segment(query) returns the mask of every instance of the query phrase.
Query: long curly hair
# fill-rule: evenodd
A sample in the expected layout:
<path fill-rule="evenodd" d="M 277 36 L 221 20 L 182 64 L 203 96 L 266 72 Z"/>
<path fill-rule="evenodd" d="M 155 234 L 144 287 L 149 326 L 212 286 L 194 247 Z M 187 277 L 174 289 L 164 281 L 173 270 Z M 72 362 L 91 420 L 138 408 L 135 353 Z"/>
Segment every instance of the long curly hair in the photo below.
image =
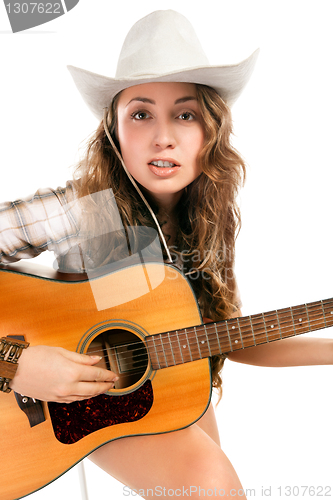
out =
<path fill-rule="evenodd" d="M 178 231 L 175 244 L 172 249 L 176 261 L 187 274 L 196 295 L 203 317 L 215 321 L 231 318 L 238 306 L 237 288 L 234 274 L 235 242 L 241 223 L 240 213 L 236 202 L 237 194 L 245 179 L 245 162 L 231 144 L 232 130 L 232 121 L 230 109 L 214 89 L 203 85 L 196 84 L 196 91 L 204 126 L 204 143 L 198 161 L 203 173 L 184 190 L 178 209 Z M 76 187 L 79 196 L 86 196 L 102 190 L 112 188 L 124 226 L 155 226 L 151 216 L 126 174 L 105 132 L 102 122 L 88 143 L 85 155 L 76 170 Z M 108 110 L 107 125 L 113 140 L 119 151 L 119 143 L 117 139 L 117 111 L 118 95 L 114 99 Z M 220 373 L 225 357 L 221 355 L 212 357 L 212 368 L 213 386 L 222 394 L 222 382 Z M 158 217 L 158 207 L 148 198 L 152 208 Z"/>

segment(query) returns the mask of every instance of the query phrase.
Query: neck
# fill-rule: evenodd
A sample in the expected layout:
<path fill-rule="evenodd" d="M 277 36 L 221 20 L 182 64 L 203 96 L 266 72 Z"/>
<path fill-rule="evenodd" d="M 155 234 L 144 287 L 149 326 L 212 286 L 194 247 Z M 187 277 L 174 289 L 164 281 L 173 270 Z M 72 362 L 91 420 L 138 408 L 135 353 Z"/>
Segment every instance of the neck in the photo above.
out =
<path fill-rule="evenodd" d="M 176 213 L 176 208 L 183 194 L 183 190 L 176 193 L 152 193 L 148 191 L 143 188 L 143 191 L 148 200 L 151 199 L 158 208 L 158 216 L 162 215 L 163 217 L 172 218 Z"/>
<path fill-rule="evenodd" d="M 191 327 L 180 330 L 153 335 L 147 338 L 147 344 L 152 363 L 153 370 L 201 359 L 276 341 L 333 326 L 333 298 L 325 300 L 239 318 L 235 318 L 215 323 L 209 323 Z"/>

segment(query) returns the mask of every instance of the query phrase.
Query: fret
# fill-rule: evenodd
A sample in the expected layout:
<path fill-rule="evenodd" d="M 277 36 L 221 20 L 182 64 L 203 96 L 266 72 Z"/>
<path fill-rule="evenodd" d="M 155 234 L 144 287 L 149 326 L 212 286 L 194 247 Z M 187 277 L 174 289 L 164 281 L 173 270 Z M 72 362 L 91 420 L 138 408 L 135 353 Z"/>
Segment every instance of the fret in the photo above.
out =
<path fill-rule="evenodd" d="M 154 346 L 156 351 L 157 357 L 159 368 L 163 368 L 161 367 L 165 365 L 162 365 L 161 360 L 159 349 L 159 343 L 160 343 L 158 338 L 156 337 L 154 337 Z"/>
<path fill-rule="evenodd" d="M 181 357 L 181 363 L 184 363 L 183 353 L 182 350 L 179 338 L 177 331 L 175 333 L 177 341 L 178 341 L 179 352 Z"/>
<path fill-rule="evenodd" d="M 280 324 L 278 311 L 275 311 L 276 315 L 276 318 L 279 331 L 280 338 L 282 339 L 283 337 L 282 338 L 281 326 Z"/>
<path fill-rule="evenodd" d="M 251 322 L 250 327 L 251 325 L 251 333 L 254 332 L 255 340 L 255 344 L 253 342 L 253 345 L 258 345 L 268 342 L 268 338 L 266 325 L 263 317 L 262 314 L 255 314 L 257 315 L 252 315 L 249 317 Z"/>
<path fill-rule="evenodd" d="M 307 304 L 306 307 L 309 325 L 309 329 L 314 331 L 323 328 L 325 328 L 326 324 L 325 317 L 323 314 L 323 311 L 321 302 L 312 302 L 314 303 Z"/>
<path fill-rule="evenodd" d="M 268 342 L 269 342 L 280 339 L 280 332 L 276 315 L 276 311 L 272 311 L 267 313 L 263 313 L 264 318 L 267 329 Z"/>
<path fill-rule="evenodd" d="M 228 337 L 231 351 L 232 353 L 233 349 L 231 340 L 228 324 L 228 322 L 226 322 L 226 325 Z"/>
<path fill-rule="evenodd" d="M 282 339 L 287 338 L 291 336 L 294 336 L 296 332 L 295 331 L 294 321 L 291 309 L 288 307 L 289 308 L 280 309 L 277 313 L 277 318 L 279 323 L 280 333 L 280 338 Z"/>
<path fill-rule="evenodd" d="M 171 340 L 169 331 L 167 334 L 171 350 L 171 352 L 173 360 L 173 365 L 176 365 L 176 362 L 174 354 Z"/>
<path fill-rule="evenodd" d="M 190 352 L 190 348 L 187 337 L 185 331 L 181 331 L 177 332 L 182 358 L 184 363 L 188 362 L 192 360 L 192 357 Z"/>
<path fill-rule="evenodd" d="M 292 320 L 294 334 L 295 336 L 297 335 L 295 327 L 294 317 L 293 314 L 291 306 L 289 309 L 290 309 L 290 312 Z"/>
<path fill-rule="evenodd" d="M 196 340 L 198 348 L 199 355 L 200 359 L 202 359 L 202 355 L 201 351 L 198 337 L 197 332 L 196 326 L 195 328 L 194 326 L 195 337 L 196 335 Z"/>
<path fill-rule="evenodd" d="M 153 357 L 155 357 L 156 358 L 157 368 L 158 369 L 162 368 L 161 367 L 159 360 L 159 358 L 156 346 L 155 340 L 155 336 L 153 336 L 148 338 L 148 342 L 151 338 L 152 339 L 153 349 Z M 151 360 L 153 368 L 154 366 L 156 367 L 153 362 L 153 360 Z"/>
<path fill-rule="evenodd" d="M 304 305 L 300 305 L 300 306 L 291 307 L 294 320 L 294 324 L 295 330 L 297 335 L 301 334 L 308 333 L 310 330 L 308 322 L 308 318 L 306 313 L 306 309 Z"/>
<path fill-rule="evenodd" d="M 173 366 L 174 364 L 174 359 L 172 346 L 169 335 L 161 334 L 159 335 L 161 342 L 162 352 L 165 360 L 166 366 L 166 367 Z"/>
<path fill-rule="evenodd" d="M 230 338 L 230 342 L 232 347 L 232 351 L 237 350 L 242 348 L 242 343 L 238 318 L 234 318 L 232 319 L 231 319 L 226 322 Z"/>
<path fill-rule="evenodd" d="M 211 355 L 210 354 L 207 337 L 205 330 L 201 325 L 200 327 L 196 327 L 196 329 L 198 341 L 201 357 L 208 357 Z"/>
<path fill-rule="evenodd" d="M 210 358 L 212 356 L 211 352 L 210 343 L 207 332 L 207 329 L 205 324 L 203 324 L 204 329 L 205 331 L 207 342 L 209 353 Z"/>
<path fill-rule="evenodd" d="M 218 331 L 216 323 L 209 323 L 205 324 L 205 328 L 207 336 L 210 356 L 218 355 L 225 352 L 229 352 L 229 343 L 226 336 L 226 332 L 225 321 L 222 321 L 219 325 L 219 329 Z"/>
<path fill-rule="evenodd" d="M 181 364 L 183 363 L 182 354 L 179 345 L 177 332 L 175 331 L 171 331 L 173 332 L 168 333 L 168 337 L 170 344 L 171 348 L 172 362 L 173 360 L 175 365 Z M 170 364 L 171 366 L 171 361 Z"/>
<path fill-rule="evenodd" d="M 243 340 L 242 336 L 241 331 L 239 320 L 238 316 L 236 319 L 237 319 L 237 324 L 238 328 L 241 341 L 242 345 L 242 348 L 244 348 Z"/>
<path fill-rule="evenodd" d="M 190 351 L 191 361 L 193 361 L 199 359 L 201 359 L 201 353 L 198 345 L 198 341 L 195 328 L 191 327 L 186 329 L 185 330 L 186 337 L 190 348 L 189 353 Z"/>
<path fill-rule="evenodd" d="M 324 315 L 324 317 L 326 321 L 327 326 L 333 326 L 333 299 L 330 299 L 323 301 Z"/>
<path fill-rule="evenodd" d="M 189 346 L 190 361 L 193 361 L 192 352 L 191 345 L 189 341 L 188 336 L 187 329 L 185 328 L 184 332 L 186 337 L 188 348 Z"/>
<path fill-rule="evenodd" d="M 325 327 L 327 327 L 326 319 L 325 314 L 323 302 L 321 299 L 321 306 L 323 314 L 323 316 Z"/>
<path fill-rule="evenodd" d="M 249 318 L 249 319 L 251 327 L 251 331 L 253 336 L 254 346 L 256 346 L 256 340 L 254 331 L 253 326 L 252 319 L 250 315 Z"/>
<path fill-rule="evenodd" d="M 244 348 L 253 347 L 260 344 L 267 343 L 268 339 L 267 330 L 263 316 L 260 314 L 244 317 L 239 319 L 239 323 L 241 328 L 242 336 L 242 341 Z"/>
<path fill-rule="evenodd" d="M 218 332 L 216 323 L 214 323 L 215 332 L 218 343 L 219 353 L 220 353 L 224 352 L 222 351 L 220 341 Z"/>
<path fill-rule="evenodd" d="M 165 362 L 165 366 L 168 367 L 168 362 L 164 347 L 163 339 L 160 333 L 159 338 L 160 336 L 160 343 L 162 350 L 163 355 Z M 163 365 L 163 360 L 162 363 Z"/>
<path fill-rule="evenodd" d="M 325 300 L 239 318 L 233 318 L 227 321 L 222 321 L 215 323 L 209 323 L 176 331 L 147 336 L 146 343 L 153 369 L 159 369 L 213 356 L 222 353 L 229 352 L 254 346 L 333 326 L 333 298 Z"/>
<path fill-rule="evenodd" d="M 241 346 L 239 347 L 243 348 L 250 347 L 254 345 L 254 341 L 251 328 L 250 317 L 243 317 L 241 318 L 237 318 L 237 325 L 238 331 L 240 334 L 239 338 L 241 341 Z"/>
<path fill-rule="evenodd" d="M 308 308 L 307 304 L 305 304 L 305 308 L 307 317 L 309 330 L 311 331 L 311 325 L 309 315 Z"/>
<path fill-rule="evenodd" d="M 262 317 L 265 330 L 265 331 L 267 342 L 269 342 L 269 340 L 267 328 L 265 319 L 264 314 L 265 313 L 262 313 Z"/>
<path fill-rule="evenodd" d="M 234 321 L 229 322 L 230 326 L 229 330 L 232 343 L 234 349 L 241 346 L 237 346 L 237 345 L 239 342 L 238 336 L 235 330 L 236 330 L 236 327 L 234 323 L 236 322 L 236 320 L 232 320 Z"/>

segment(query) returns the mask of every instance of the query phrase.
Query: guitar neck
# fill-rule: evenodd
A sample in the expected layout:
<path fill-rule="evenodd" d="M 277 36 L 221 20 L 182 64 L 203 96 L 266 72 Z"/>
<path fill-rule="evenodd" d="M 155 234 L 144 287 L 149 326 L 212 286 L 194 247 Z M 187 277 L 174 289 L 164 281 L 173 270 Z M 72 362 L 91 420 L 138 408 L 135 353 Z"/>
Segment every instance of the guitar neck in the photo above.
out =
<path fill-rule="evenodd" d="M 276 341 L 333 326 L 333 298 L 278 310 L 212 323 L 205 324 L 180 330 L 153 335 L 147 338 L 147 346 L 153 369 L 160 369 L 217 355 Z"/>

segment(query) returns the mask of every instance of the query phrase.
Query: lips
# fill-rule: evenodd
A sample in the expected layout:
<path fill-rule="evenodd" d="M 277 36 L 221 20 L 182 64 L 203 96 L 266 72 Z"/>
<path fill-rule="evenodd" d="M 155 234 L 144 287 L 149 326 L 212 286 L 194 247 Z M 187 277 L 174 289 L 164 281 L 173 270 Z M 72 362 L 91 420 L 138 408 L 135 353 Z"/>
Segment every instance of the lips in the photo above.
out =
<path fill-rule="evenodd" d="M 180 165 L 175 162 L 175 161 L 171 159 L 165 160 L 159 159 L 155 159 L 157 160 L 153 160 L 149 163 L 148 164 L 150 171 L 154 174 L 159 177 L 167 177 L 171 176 L 177 172 L 180 168 Z"/>

